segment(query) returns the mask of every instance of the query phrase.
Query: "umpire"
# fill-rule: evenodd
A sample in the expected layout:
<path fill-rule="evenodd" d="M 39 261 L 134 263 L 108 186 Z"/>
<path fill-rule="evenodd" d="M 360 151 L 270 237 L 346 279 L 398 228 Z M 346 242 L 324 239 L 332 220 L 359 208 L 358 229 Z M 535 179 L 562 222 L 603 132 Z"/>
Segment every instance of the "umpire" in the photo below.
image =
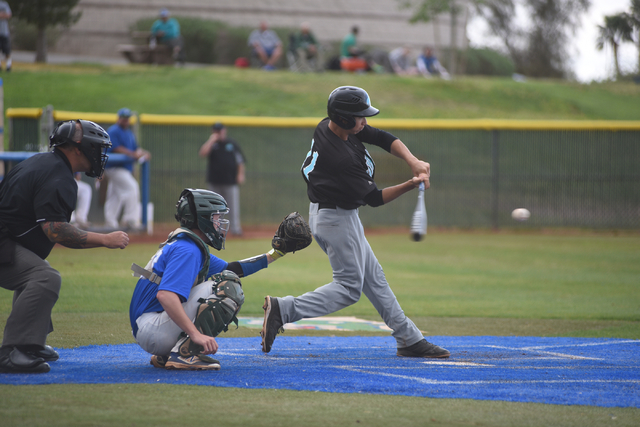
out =
<path fill-rule="evenodd" d="M 56 243 L 66 247 L 79 249 L 101 247 L 125 249 L 129 241 L 128 235 L 120 231 L 107 234 L 88 232 L 79 229 L 68 223 L 76 205 L 77 185 L 73 175 L 77 172 L 85 172 L 87 176 L 97 178 L 102 176 L 107 158 L 106 150 L 111 144 L 107 132 L 95 123 L 83 120 L 60 122 L 49 137 L 52 151 L 35 155 L 14 167 L 0 184 L 0 287 L 14 291 L 12 310 L 7 320 L 0 352 L 0 373 L 46 373 L 51 369 L 48 363 L 58 359 L 58 353 L 50 346 L 46 345 L 47 335 L 53 331 L 51 312 L 58 298 L 61 285 L 60 273 L 51 267 L 46 259 Z"/>

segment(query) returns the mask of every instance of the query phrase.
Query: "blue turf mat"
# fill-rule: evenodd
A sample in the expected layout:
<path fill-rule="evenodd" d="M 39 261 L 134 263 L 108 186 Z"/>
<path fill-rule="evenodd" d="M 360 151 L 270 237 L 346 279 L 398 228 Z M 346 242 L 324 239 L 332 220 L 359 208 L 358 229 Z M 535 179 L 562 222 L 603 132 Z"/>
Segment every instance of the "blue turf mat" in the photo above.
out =
<path fill-rule="evenodd" d="M 204 372 L 169 371 L 152 367 L 149 363 L 149 356 L 134 344 L 107 346 L 90 346 L 73 349 L 59 349 L 61 359 L 53 364 L 49 374 L 0 374 L 0 384 L 103 383 L 159 383 L 204 385 L 224 387 L 262 388 L 416 396 L 436 398 L 456 398 L 613 407 L 640 407 L 640 340 L 519 337 L 429 337 L 431 341 L 452 351 L 451 359 L 433 360 L 400 358 L 395 355 L 395 339 L 388 337 L 290 337 L 278 335 L 271 353 L 264 355 L 260 349 L 260 338 L 218 338 L 220 350 L 216 356 L 222 363 L 222 371 Z"/>

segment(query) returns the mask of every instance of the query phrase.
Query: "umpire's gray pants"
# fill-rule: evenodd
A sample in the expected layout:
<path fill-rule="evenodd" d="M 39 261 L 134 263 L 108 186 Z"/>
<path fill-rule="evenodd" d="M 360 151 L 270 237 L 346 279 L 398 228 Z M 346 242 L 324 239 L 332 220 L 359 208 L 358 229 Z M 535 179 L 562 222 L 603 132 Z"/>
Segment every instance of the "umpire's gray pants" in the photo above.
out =
<path fill-rule="evenodd" d="M 311 202 L 309 216 L 309 225 L 316 241 L 329 258 L 333 271 L 333 281 L 312 291 L 297 297 L 289 296 L 278 299 L 283 323 L 294 322 L 304 318 L 310 318 L 328 315 L 357 302 L 363 292 L 376 309 L 388 327 L 392 329 L 399 348 L 411 346 L 424 338 L 421 332 L 409 318 L 405 315 L 387 281 L 381 266 L 366 239 L 357 209 L 352 210 L 336 209 L 318 209 L 318 205 Z"/>
<path fill-rule="evenodd" d="M 58 298 L 61 287 L 61 277 L 58 271 L 52 268 L 48 262 L 17 243 L 14 265 L 0 265 L 0 287 L 14 291 L 12 309 L 5 326 L 2 346 L 31 346 L 35 345 L 44 347 L 47 336 L 53 329 L 51 318 L 51 312 Z"/>

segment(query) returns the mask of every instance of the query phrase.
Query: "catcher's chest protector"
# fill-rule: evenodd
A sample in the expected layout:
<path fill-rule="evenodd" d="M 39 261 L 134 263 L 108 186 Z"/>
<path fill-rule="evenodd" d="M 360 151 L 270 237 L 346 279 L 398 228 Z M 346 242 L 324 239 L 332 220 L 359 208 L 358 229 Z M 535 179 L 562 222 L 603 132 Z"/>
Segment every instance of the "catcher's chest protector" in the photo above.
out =
<path fill-rule="evenodd" d="M 230 271 L 226 270 L 213 276 L 214 283 L 212 289 L 214 293 L 207 298 L 201 298 L 197 301 L 200 303 L 194 323 L 200 332 L 207 336 L 216 337 L 222 332 L 227 332 L 229 324 L 234 323 L 238 326 L 237 314 L 240 310 L 244 302 L 244 296 L 240 281 L 237 275 Z M 184 356 L 197 355 L 204 349 L 187 338 L 180 346 L 180 353 Z"/>
<path fill-rule="evenodd" d="M 175 240 L 179 235 L 184 234 L 190 238 L 197 244 L 200 249 L 202 253 L 203 259 L 203 264 L 202 268 L 199 273 L 193 286 L 194 286 L 205 281 L 209 270 L 210 262 L 210 253 L 207 244 L 197 235 L 189 229 L 180 227 L 169 234 L 168 239 L 159 246 L 162 247 L 168 243 Z"/>

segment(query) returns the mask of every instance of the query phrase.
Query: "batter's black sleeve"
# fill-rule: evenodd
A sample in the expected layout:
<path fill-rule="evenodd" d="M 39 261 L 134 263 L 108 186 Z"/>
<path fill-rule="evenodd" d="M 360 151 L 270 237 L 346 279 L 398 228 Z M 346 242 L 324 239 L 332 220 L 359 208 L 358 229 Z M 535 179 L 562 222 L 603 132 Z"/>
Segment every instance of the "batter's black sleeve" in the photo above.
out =
<path fill-rule="evenodd" d="M 366 125 L 361 132 L 355 135 L 360 141 L 371 144 L 376 145 L 388 152 L 390 152 L 391 148 L 391 144 L 398 138 L 389 132 Z"/>
<path fill-rule="evenodd" d="M 365 203 L 370 206 L 372 207 L 376 207 L 380 206 L 384 204 L 382 193 L 382 190 L 376 188 L 376 189 L 367 194 L 364 198 Z"/>

